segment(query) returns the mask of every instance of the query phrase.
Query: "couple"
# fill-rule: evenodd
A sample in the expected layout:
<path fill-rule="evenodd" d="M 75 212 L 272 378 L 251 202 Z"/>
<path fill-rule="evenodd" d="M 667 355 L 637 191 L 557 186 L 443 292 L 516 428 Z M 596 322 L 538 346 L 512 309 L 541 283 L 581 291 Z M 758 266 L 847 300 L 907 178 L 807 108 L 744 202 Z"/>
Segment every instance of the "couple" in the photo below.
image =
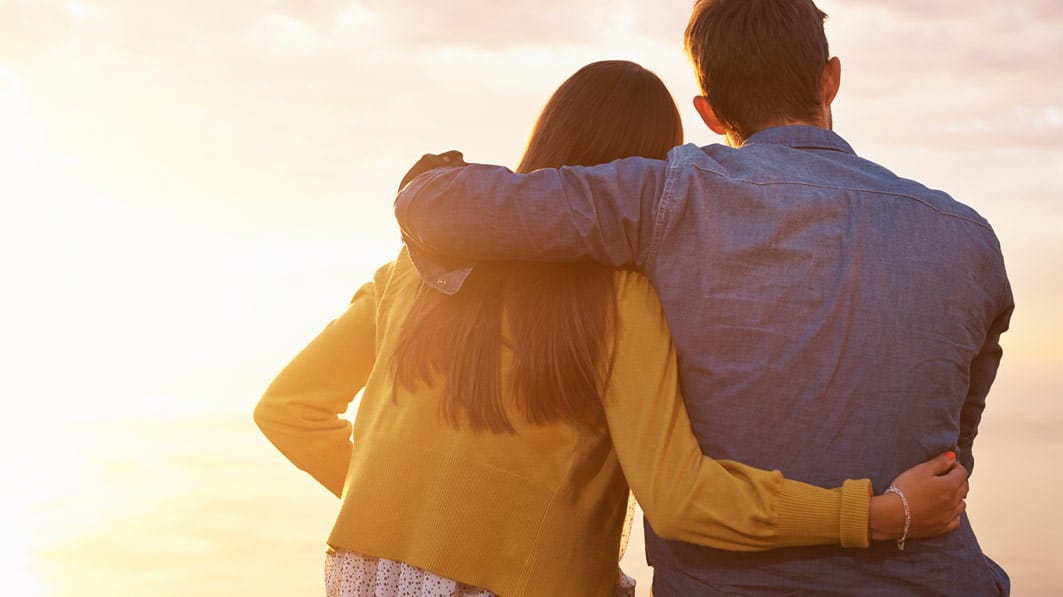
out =
<path fill-rule="evenodd" d="M 558 89 L 542 111 L 517 174 L 500 167 L 464 164 L 457 153 L 428 156 L 413 168 L 395 206 L 408 246 L 353 297 L 350 306 L 282 371 L 256 407 L 256 422 L 283 454 L 343 499 L 325 560 L 329 595 L 614 595 L 632 591 L 616 564 L 629 488 L 644 508 L 654 596 L 731 594 L 994 595 L 1008 593 L 1007 575 L 982 554 L 963 510 L 974 436 L 1001 354 L 998 342 L 1013 307 L 999 247 L 989 225 L 971 209 L 857 156 L 831 129 L 830 105 L 839 87 L 840 66 L 828 53 L 821 12 L 808 0 L 700 0 L 695 5 L 685 40 L 703 92 L 693 103 L 709 128 L 726 137 L 727 145 L 684 146 L 675 104 L 655 75 L 630 62 L 601 62 L 582 68 Z M 364 387 L 353 430 L 339 415 Z"/>

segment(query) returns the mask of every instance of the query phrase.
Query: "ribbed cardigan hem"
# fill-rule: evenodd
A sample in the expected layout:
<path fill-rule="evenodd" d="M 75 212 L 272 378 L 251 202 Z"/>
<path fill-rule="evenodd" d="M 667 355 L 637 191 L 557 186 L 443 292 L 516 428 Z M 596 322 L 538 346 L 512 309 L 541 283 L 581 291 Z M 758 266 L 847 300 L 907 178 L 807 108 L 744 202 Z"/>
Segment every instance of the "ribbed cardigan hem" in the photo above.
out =
<path fill-rule="evenodd" d="M 776 505 L 776 529 L 779 537 L 793 538 L 780 541 L 777 547 L 839 543 L 844 547 L 867 547 L 869 543 L 868 534 L 868 514 L 871 492 L 870 480 L 846 480 L 842 487 L 827 491 L 821 488 L 785 479 L 779 490 Z M 810 496 L 818 496 L 814 501 Z"/>

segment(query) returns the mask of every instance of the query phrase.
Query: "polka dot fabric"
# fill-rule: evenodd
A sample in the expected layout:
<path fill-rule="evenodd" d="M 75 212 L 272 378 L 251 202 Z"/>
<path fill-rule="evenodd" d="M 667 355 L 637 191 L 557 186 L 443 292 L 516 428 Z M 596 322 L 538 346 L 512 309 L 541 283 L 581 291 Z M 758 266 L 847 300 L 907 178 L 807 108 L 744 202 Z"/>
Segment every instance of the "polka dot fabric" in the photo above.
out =
<path fill-rule="evenodd" d="M 347 551 L 329 549 L 325 562 L 326 593 L 327 597 L 497 597 L 494 593 L 436 575 L 428 571 L 405 563 L 362 555 Z"/>
<path fill-rule="evenodd" d="M 428 571 L 405 563 L 362 555 L 349 551 L 328 549 L 325 566 L 326 597 L 498 597 L 488 590 L 475 587 L 436 575 Z M 619 580 L 616 591 L 616 597 L 635 597 L 635 581 L 618 570 Z"/>

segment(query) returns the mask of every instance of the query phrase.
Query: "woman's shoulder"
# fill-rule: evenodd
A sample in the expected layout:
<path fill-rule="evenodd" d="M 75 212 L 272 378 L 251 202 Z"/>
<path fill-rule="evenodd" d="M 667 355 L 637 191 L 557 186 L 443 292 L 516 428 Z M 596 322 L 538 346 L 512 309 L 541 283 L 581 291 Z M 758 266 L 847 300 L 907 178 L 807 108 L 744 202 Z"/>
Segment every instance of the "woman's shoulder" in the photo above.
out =
<path fill-rule="evenodd" d="M 660 310 L 660 303 L 658 295 L 650 280 L 643 274 L 635 271 L 625 270 L 618 270 L 615 274 L 615 282 L 618 299 L 622 310 L 625 304 L 629 304 L 634 307 L 651 307 Z"/>
<path fill-rule="evenodd" d="M 407 249 L 404 245 L 395 260 L 386 263 L 377 268 L 371 280 L 362 284 L 351 299 L 351 303 L 363 296 L 370 295 L 377 297 L 383 294 L 390 288 L 417 280 L 419 275 L 409 256 Z"/>
<path fill-rule="evenodd" d="M 416 278 L 419 276 L 416 267 L 410 257 L 407 247 L 403 245 L 395 259 L 379 267 L 374 274 L 374 283 L 379 286 L 386 286 L 394 279 L 411 277 Z"/>
<path fill-rule="evenodd" d="M 621 334 L 622 339 L 625 335 L 630 338 L 630 332 L 634 329 L 640 330 L 642 335 L 651 334 L 657 336 L 670 334 L 658 294 L 651 282 L 645 275 L 632 271 L 621 270 L 616 272 L 615 279 L 619 320 L 618 327 L 622 330 L 628 330 L 628 334 Z"/>

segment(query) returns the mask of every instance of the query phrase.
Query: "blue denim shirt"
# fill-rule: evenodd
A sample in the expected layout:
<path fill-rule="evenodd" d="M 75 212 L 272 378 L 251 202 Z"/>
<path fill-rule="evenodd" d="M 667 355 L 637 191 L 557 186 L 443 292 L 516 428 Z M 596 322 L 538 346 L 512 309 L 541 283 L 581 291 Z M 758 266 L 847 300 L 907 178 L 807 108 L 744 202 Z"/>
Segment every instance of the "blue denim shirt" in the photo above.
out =
<path fill-rule="evenodd" d="M 658 290 L 677 347 L 682 387 L 695 432 L 706 455 L 781 471 L 788 477 L 824 486 L 838 486 L 844 479 L 870 477 L 878 493 L 907 467 L 954 448 L 962 465 L 973 471 L 973 440 L 1001 355 L 999 336 L 1008 327 L 1013 301 L 998 241 L 988 223 L 971 208 L 856 155 L 842 137 L 818 127 L 788 126 L 762 130 L 737 149 L 720 145 L 676 147 L 664 161 L 632 158 L 593 167 L 567 167 L 518 175 L 500 167 L 481 165 L 433 171 L 415 180 L 396 200 L 396 214 L 408 241 L 423 263 L 433 253 L 453 259 L 589 260 L 644 271 Z M 1008 577 L 982 553 L 966 517 L 958 531 L 933 539 L 910 541 L 904 553 L 888 542 L 861 551 L 831 547 L 783 549 L 765 553 L 733 553 L 663 540 L 647 529 L 648 559 L 655 569 L 655 594 L 728 594 L 993 595 L 1007 591 Z M 429 279 L 447 292 L 457 292 L 466 272 L 440 266 Z"/>

